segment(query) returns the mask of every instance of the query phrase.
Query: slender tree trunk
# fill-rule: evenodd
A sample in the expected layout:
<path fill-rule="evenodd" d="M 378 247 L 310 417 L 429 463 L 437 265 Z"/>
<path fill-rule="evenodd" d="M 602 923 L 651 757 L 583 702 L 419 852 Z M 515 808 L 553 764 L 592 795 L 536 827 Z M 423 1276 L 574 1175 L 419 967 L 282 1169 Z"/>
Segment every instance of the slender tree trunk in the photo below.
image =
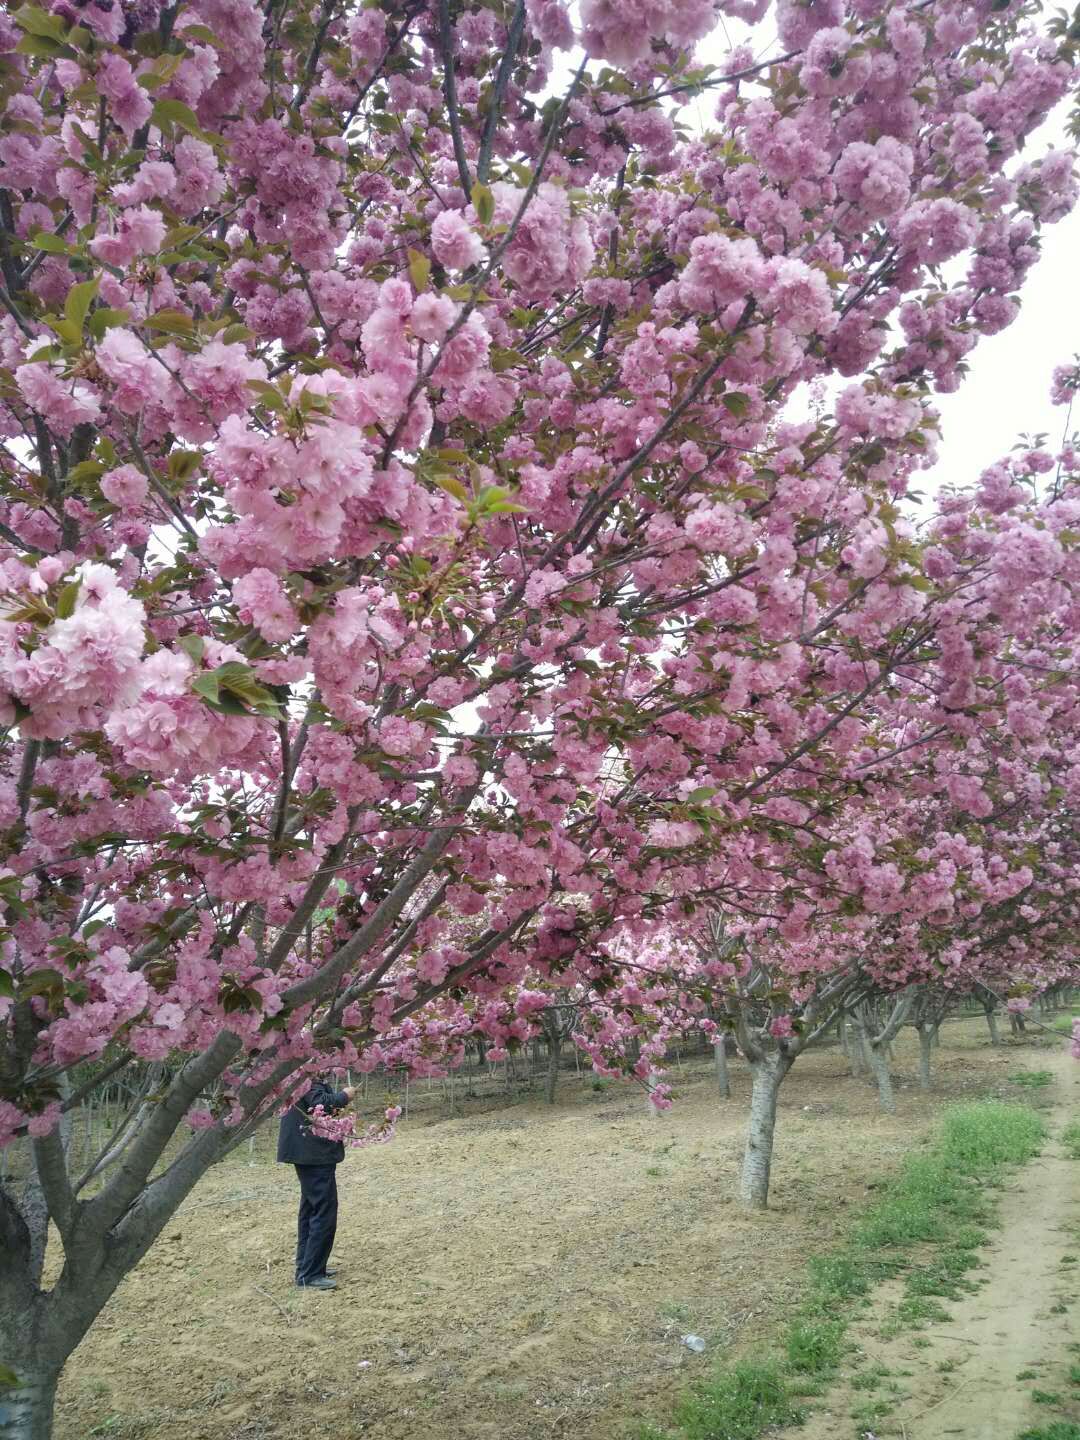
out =
<path fill-rule="evenodd" d="M 884 1046 L 867 1043 L 871 1066 L 877 1086 L 882 1109 L 887 1113 L 892 1114 L 896 1112 L 896 1104 L 888 1058 Z"/>
<path fill-rule="evenodd" d="M 545 1100 L 548 1105 L 554 1105 L 558 1080 L 562 1045 L 560 1040 L 548 1034 L 548 1065 L 545 1090 Z"/>
<path fill-rule="evenodd" d="M 713 1045 L 719 1096 L 723 1099 L 729 1099 L 731 1094 L 730 1084 L 727 1061 L 726 1037 L 723 1036 Z"/>
<path fill-rule="evenodd" d="M 985 1015 L 991 1039 L 991 1046 L 999 1046 L 1001 1042 L 997 1022 L 996 1012 L 991 1008 L 985 1009 Z"/>
<path fill-rule="evenodd" d="M 663 1112 L 656 1106 L 652 1102 L 651 1096 L 654 1089 L 660 1082 L 658 1073 L 650 1068 L 645 1082 L 646 1092 L 646 1104 L 647 1112 L 654 1118 L 660 1118 Z"/>
<path fill-rule="evenodd" d="M 849 1018 L 845 1026 L 848 1038 L 847 1045 L 847 1053 L 852 1076 L 858 1079 L 862 1079 L 870 1075 L 872 1069 L 869 1054 L 869 1046 L 862 1025 L 857 1018 Z"/>
<path fill-rule="evenodd" d="M 930 1026 L 919 1026 L 918 1031 L 920 1048 L 919 1065 L 919 1083 L 922 1090 L 928 1091 L 932 1088 L 931 1071 L 931 1052 L 936 1031 Z"/>
<path fill-rule="evenodd" d="M 857 1049 L 859 1060 L 859 1074 L 863 1076 L 869 1076 L 873 1074 L 872 1048 L 865 1031 L 861 1026 L 856 1026 Z"/>
<path fill-rule="evenodd" d="M 751 1063 L 752 1093 L 748 1132 L 741 1181 L 741 1200 L 745 1207 L 764 1210 L 768 1202 L 778 1091 L 793 1061 L 784 1052 L 776 1052 Z"/>

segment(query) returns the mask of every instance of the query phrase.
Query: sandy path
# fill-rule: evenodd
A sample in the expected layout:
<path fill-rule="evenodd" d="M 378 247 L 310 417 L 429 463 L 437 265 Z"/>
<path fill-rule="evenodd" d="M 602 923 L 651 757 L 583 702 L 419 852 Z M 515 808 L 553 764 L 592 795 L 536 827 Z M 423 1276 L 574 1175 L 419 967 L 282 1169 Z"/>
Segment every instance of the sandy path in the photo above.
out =
<path fill-rule="evenodd" d="M 1042 1154 L 1009 1182 L 1000 1207 L 1001 1226 L 985 1255 L 984 1281 L 975 1292 L 949 1304 L 950 1318 L 917 1333 L 905 1331 L 894 1339 L 883 1339 L 872 1322 L 858 1326 L 853 1335 L 867 1361 L 892 1377 L 890 1385 L 869 1393 L 846 1384 L 830 1394 L 827 1406 L 796 1433 L 804 1440 L 832 1440 L 839 1435 L 871 1434 L 878 1440 L 1015 1440 L 1024 1430 L 1063 1420 L 1080 1421 L 1080 1387 L 1069 1382 L 1069 1369 L 1080 1362 L 1080 1310 L 1076 1282 L 1080 1269 L 1080 1162 L 1068 1159 L 1058 1137 L 1065 1123 L 1080 1114 L 1080 1067 L 1062 1046 L 1060 1054 L 1044 1051 L 1028 1059 L 1029 1068 L 1054 1071 L 1051 1137 Z M 853 1424 L 852 1413 L 872 1395 L 896 1400 L 892 1412 L 863 1426 Z M 900 1292 L 888 1286 L 873 1310 L 880 1319 Z M 1060 1398 L 1057 1404 L 1035 1401 L 1038 1392 Z"/>

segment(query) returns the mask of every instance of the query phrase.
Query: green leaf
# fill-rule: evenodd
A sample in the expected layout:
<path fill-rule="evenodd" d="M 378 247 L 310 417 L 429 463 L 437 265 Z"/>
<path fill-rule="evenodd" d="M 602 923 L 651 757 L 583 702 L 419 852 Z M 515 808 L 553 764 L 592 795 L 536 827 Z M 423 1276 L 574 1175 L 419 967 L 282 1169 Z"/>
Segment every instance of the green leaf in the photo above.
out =
<path fill-rule="evenodd" d="M 52 968 L 40 968 L 23 977 L 20 987 L 22 995 L 40 995 L 63 988 L 63 977 L 58 971 Z"/>
<path fill-rule="evenodd" d="M 525 364 L 525 357 L 517 350 L 498 347 L 492 347 L 490 354 L 490 366 L 493 372 L 500 373 L 508 369 Z"/>
<path fill-rule="evenodd" d="M 260 404 L 273 411 L 283 413 L 288 409 L 288 403 L 279 389 L 267 381 L 249 380 L 247 384 L 257 397 Z"/>
<path fill-rule="evenodd" d="M 489 187 L 478 182 L 472 187 L 471 199 L 479 223 L 486 226 L 490 224 L 494 217 L 495 203 L 493 194 Z"/>
<path fill-rule="evenodd" d="M 408 266 L 410 278 L 416 291 L 420 294 L 427 289 L 431 268 L 431 260 L 412 248 L 408 250 Z"/>
<path fill-rule="evenodd" d="M 742 392 L 728 391 L 721 395 L 721 401 L 731 414 L 737 419 L 743 418 L 748 411 L 750 403 L 748 396 Z"/>
<path fill-rule="evenodd" d="M 207 136 L 200 126 L 196 116 L 189 106 L 176 99 L 166 98 L 155 102 L 151 117 L 152 123 L 161 130 L 176 124 L 197 138 L 207 140 Z"/>
<path fill-rule="evenodd" d="M 127 324 L 131 318 L 127 310 L 105 307 L 100 307 L 94 311 L 89 320 L 89 330 L 95 342 L 100 342 L 109 328 L 119 325 Z"/>
<path fill-rule="evenodd" d="M 65 317 L 71 325 L 77 328 L 80 338 L 91 305 L 98 292 L 100 277 L 96 277 L 89 281 L 73 285 L 69 291 L 65 301 Z"/>
<path fill-rule="evenodd" d="M 258 713 L 273 718 L 281 718 L 281 708 L 271 691 L 260 683 L 249 666 L 237 661 L 230 661 L 196 678 L 192 683 L 192 689 L 214 707 L 230 714 Z"/>
<path fill-rule="evenodd" d="M 177 450 L 170 453 L 168 460 L 168 472 L 170 479 L 178 483 L 186 483 L 198 471 L 202 458 L 201 453 L 183 450 Z"/>
<path fill-rule="evenodd" d="M 89 921 L 82 929 L 82 938 L 88 939 L 105 927 L 107 921 L 100 919 Z"/>
<path fill-rule="evenodd" d="M 202 43 L 220 48 L 225 48 L 222 41 L 217 37 L 213 31 L 203 24 L 189 24 L 184 27 L 184 41 L 198 40 Z"/>
<path fill-rule="evenodd" d="M 45 323 L 68 345 L 77 346 L 81 344 L 82 336 L 81 326 L 77 326 L 65 317 L 62 318 L 51 314 L 47 314 L 42 317 Z"/>
<path fill-rule="evenodd" d="M 8 1389 L 15 1389 L 19 1387 L 21 1383 L 19 1377 L 15 1371 L 5 1364 L 0 1364 L 0 1391 Z"/>
<path fill-rule="evenodd" d="M 205 638 L 200 635 L 191 633 L 180 637 L 177 642 L 179 646 L 191 659 L 196 665 L 201 664 L 205 649 Z"/>
<path fill-rule="evenodd" d="M 46 36 L 25 34 L 15 47 L 18 53 L 49 59 L 54 59 L 62 57 L 74 58 L 75 52 L 68 46 Z"/>
<path fill-rule="evenodd" d="M 233 323 L 222 330 L 219 337 L 223 343 L 229 344 L 243 342 L 254 338 L 254 333 L 245 325 L 238 323 Z"/>
<path fill-rule="evenodd" d="M 35 248 L 52 254 L 72 254 L 72 248 L 65 242 L 61 236 L 48 232 L 42 231 L 35 234 L 30 242 Z"/>
<path fill-rule="evenodd" d="M 58 619 L 70 618 L 74 614 L 81 585 L 81 579 L 77 579 L 68 583 L 60 590 L 55 612 Z"/>
<path fill-rule="evenodd" d="M 192 682 L 191 688 L 197 694 L 214 706 L 220 705 L 220 680 L 214 671 L 199 674 Z"/>
<path fill-rule="evenodd" d="M 700 805 L 711 798 L 716 792 L 716 787 L 706 786 L 701 786 L 692 791 L 687 798 L 687 803 L 691 805 Z"/>
<path fill-rule="evenodd" d="M 97 481 L 105 472 L 105 466 L 95 460 L 84 460 L 69 469 L 65 478 L 76 484 L 80 484 L 85 481 Z"/>
<path fill-rule="evenodd" d="M 433 475 L 434 485 L 463 502 L 468 501 L 468 491 L 462 482 L 455 476 L 442 474 Z"/>
<path fill-rule="evenodd" d="M 15 987 L 13 978 L 11 974 L 5 970 L 0 969 L 0 998 L 9 999 L 14 997 L 15 993 Z M 0 1388 L 3 1388 L 2 1370 L 0 1372 Z"/>
<path fill-rule="evenodd" d="M 166 309 L 155 313 L 143 322 L 146 328 L 170 334 L 189 336 L 194 333 L 194 323 L 190 315 L 177 310 Z"/>
<path fill-rule="evenodd" d="M 25 4 L 11 16 L 25 33 L 48 37 L 57 40 L 65 40 L 67 33 L 67 28 L 62 18 L 29 4 Z"/>

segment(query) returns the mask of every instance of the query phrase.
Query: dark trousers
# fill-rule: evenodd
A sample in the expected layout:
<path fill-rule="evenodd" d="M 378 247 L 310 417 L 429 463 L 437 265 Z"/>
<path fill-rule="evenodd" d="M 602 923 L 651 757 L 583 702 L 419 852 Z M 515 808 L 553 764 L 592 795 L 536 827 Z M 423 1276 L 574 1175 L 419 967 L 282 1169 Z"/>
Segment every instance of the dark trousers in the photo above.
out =
<path fill-rule="evenodd" d="M 325 1274 L 336 1232 L 338 1204 L 335 1165 L 300 1165 L 295 1167 L 301 1190 L 301 1199 L 298 1221 L 298 1238 L 296 1258 L 296 1281 L 302 1284 Z"/>

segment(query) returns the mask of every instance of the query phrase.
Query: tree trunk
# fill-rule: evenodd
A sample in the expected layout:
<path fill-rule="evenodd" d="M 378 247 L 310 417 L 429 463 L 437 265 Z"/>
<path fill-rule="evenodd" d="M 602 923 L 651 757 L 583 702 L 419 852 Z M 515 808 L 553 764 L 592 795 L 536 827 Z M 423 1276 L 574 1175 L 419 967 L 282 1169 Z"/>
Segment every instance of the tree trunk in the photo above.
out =
<path fill-rule="evenodd" d="M 545 1089 L 545 1100 L 548 1105 L 554 1105 L 559 1074 L 559 1068 L 562 1048 L 560 1040 L 552 1037 L 549 1032 L 548 1041 L 548 1066 Z"/>
<path fill-rule="evenodd" d="M 871 1073 L 871 1063 L 869 1057 L 869 1048 L 862 1025 L 854 1020 L 849 1020 L 847 1024 L 848 1034 L 848 1056 L 852 1077 L 862 1079 Z"/>
<path fill-rule="evenodd" d="M 992 1046 L 997 1046 L 1001 1044 L 997 1023 L 997 1018 L 994 1009 L 986 1009 L 985 1014 L 990 1034 Z"/>
<path fill-rule="evenodd" d="M 16 1367 L 19 1382 L 17 1387 L 0 1392 L 0 1440 L 52 1440 L 55 1396 L 60 1372 L 40 1369 L 29 1370 Z"/>
<path fill-rule="evenodd" d="M 928 1091 L 932 1088 L 931 1071 L 931 1051 L 936 1031 L 930 1026 L 919 1026 L 918 1031 L 920 1047 L 919 1068 L 919 1083 L 922 1090 Z"/>
<path fill-rule="evenodd" d="M 762 1210 L 767 1207 L 770 1180 L 778 1091 L 793 1061 L 784 1052 L 779 1052 L 751 1062 L 752 1092 L 747 1141 L 741 1177 L 741 1200 L 745 1207 Z"/>
<path fill-rule="evenodd" d="M 729 1099 L 731 1093 L 727 1062 L 727 1056 L 726 1037 L 722 1036 L 719 1041 L 714 1043 L 714 1053 L 719 1096 L 723 1099 Z"/>
<path fill-rule="evenodd" d="M 896 1104 L 888 1059 L 883 1046 L 868 1043 L 869 1059 L 877 1085 L 881 1107 L 887 1113 L 892 1114 L 896 1112 Z"/>
<path fill-rule="evenodd" d="M 646 1094 L 646 1105 L 647 1111 L 654 1119 L 661 1117 L 662 1111 L 652 1103 L 652 1093 L 654 1089 L 660 1082 L 658 1072 L 650 1068 L 645 1082 Z"/>

